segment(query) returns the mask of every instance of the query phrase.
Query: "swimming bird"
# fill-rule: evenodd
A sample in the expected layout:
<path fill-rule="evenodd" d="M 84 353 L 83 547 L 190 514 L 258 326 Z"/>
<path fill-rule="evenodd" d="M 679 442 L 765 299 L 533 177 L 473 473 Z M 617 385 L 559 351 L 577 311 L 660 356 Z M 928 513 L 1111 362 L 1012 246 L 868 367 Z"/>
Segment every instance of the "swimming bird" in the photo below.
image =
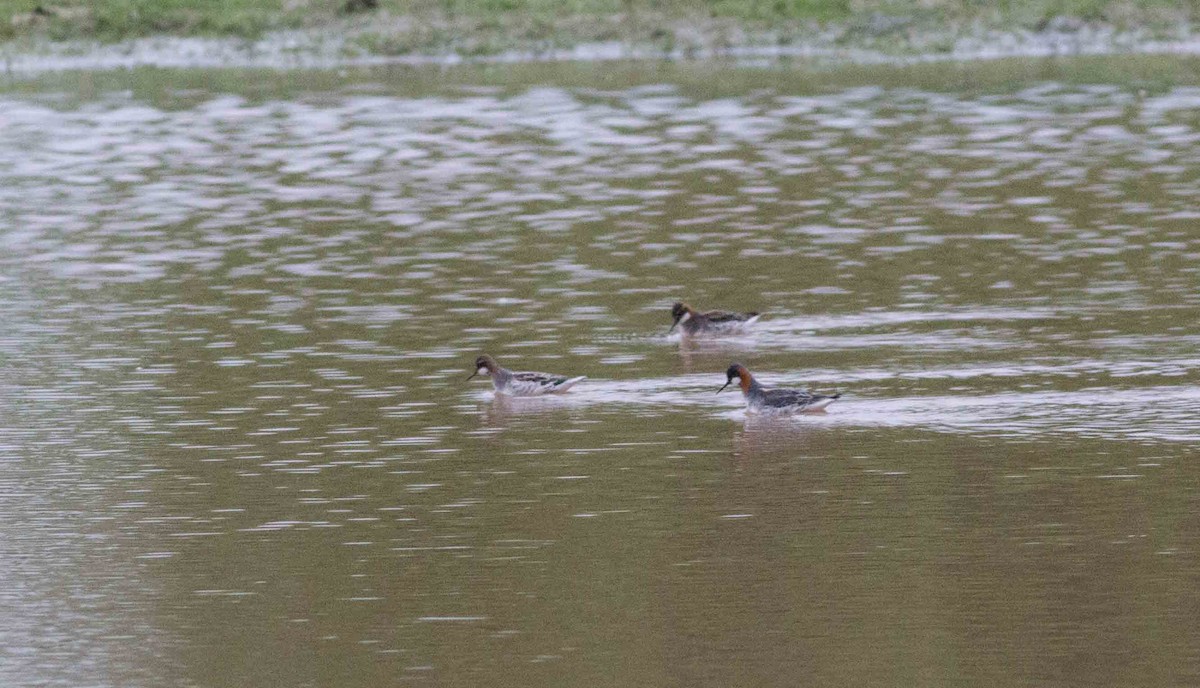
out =
<path fill-rule="evenodd" d="M 802 412 L 814 412 L 822 410 L 840 397 L 840 393 L 832 395 L 820 395 L 801 390 L 769 389 L 760 384 L 742 364 L 733 362 L 727 370 L 727 383 L 717 391 L 722 391 L 737 378 L 747 403 L 747 410 L 752 413 L 777 414 L 781 415 Z"/>
<path fill-rule="evenodd" d="M 540 372 L 515 372 L 502 367 L 490 355 L 480 355 L 475 362 L 475 371 L 467 380 L 481 374 L 490 376 L 496 393 L 511 396 L 537 396 L 547 394 L 565 392 L 580 381 L 584 380 L 587 376 L 569 377 Z"/>
<path fill-rule="evenodd" d="M 702 313 L 683 302 L 675 302 L 672 307 L 673 323 L 667 334 L 671 334 L 678 325 L 683 336 L 732 334 L 757 321 L 761 314 L 757 312 L 742 313 L 716 310 Z"/>

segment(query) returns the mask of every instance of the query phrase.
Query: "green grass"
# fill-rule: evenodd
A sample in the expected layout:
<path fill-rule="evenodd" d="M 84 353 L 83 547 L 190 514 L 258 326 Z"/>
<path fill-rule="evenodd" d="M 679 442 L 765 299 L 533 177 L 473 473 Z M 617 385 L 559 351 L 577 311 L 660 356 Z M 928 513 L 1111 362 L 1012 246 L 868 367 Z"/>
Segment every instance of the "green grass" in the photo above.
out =
<path fill-rule="evenodd" d="M 44 35 L 52 39 L 91 38 L 110 40 L 157 34 L 255 36 L 268 29 L 297 24 L 298 17 L 287 11 L 282 0 L 0 0 L 0 31 L 9 37 L 23 35 Z"/>
<path fill-rule="evenodd" d="M 825 24 L 841 25 L 850 34 L 859 29 L 873 35 L 907 27 L 932 28 L 982 24 L 1002 29 L 1037 28 L 1056 15 L 1123 26 L 1175 26 L 1200 19 L 1200 0 L 379 0 L 379 9 L 351 16 L 342 11 L 346 0 L 0 0 L 0 40 L 33 37 L 111 41 L 159 34 L 180 35 L 254 37 L 273 29 L 337 26 L 354 28 L 357 44 L 372 52 L 393 53 L 454 49 L 470 55 L 530 44 L 556 46 L 590 40 L 620 39 L 673 45 L 680 26 L 719 32 L 777 30 Z"/>

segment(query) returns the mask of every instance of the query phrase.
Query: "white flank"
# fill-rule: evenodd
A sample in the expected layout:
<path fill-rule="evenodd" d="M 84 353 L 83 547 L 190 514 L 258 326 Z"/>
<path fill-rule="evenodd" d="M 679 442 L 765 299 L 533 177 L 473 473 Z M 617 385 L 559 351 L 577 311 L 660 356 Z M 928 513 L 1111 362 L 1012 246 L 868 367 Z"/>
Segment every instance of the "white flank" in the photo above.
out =
<path fill-rule="evenodd" d="M 816 401 L 803 409 L 806 412 L 823 410 L 837 399 L 827 398 Z"/>
<path fill-rule="evenodd" d="M 574 378 L 570 378 L 554 388 L 552 392 L 559 393 L 565 392 L 580 381 L 587 379 L 587 376 L 579 376 Z"/>

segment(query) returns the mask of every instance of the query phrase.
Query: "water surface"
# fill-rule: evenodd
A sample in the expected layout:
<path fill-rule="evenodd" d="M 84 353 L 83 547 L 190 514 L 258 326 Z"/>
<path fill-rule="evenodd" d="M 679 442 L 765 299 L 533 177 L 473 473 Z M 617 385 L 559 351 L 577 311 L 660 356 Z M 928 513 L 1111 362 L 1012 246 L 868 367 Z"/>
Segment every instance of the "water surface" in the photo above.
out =
<path fill-rule="evenodd" d="M 283 73 L 240 71 L 82 73 L 8 85 L 0 94 L 0 362 L 0 609 L 0 683 L 16 686 L 387 686 L 410 682 L 444 686 L 1181 685 L 1200 681 L 1196 448 L 1200 445 L 1200 262 L 1200 77 L 1185 59 L 1103 60 L 827 71 L 635 64 Z M 775 424 L 745 417 L 738 394 L 714 394 L 734 358 L 770 384 L 844 393 L 828 414 Z M 463 382 L 483 350 L 513 366 L 590 376 L 564 398 L 497 401 L 484 381 Z M 671 300 L 697 305 L 766 311 L 755 332 L 713 343 L 666 338 Z"/>

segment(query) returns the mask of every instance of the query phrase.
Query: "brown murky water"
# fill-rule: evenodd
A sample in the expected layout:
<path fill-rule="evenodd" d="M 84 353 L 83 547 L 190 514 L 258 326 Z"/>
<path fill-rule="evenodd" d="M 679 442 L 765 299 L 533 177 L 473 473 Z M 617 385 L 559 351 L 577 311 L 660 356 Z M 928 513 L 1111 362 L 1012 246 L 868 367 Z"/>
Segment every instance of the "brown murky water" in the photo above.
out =
<path fill-rule="evenodd" d="M 527 66 L 338 73 L 198 72 L 83 73 L 8 84 L 0 94 L 0 417 L 0 682 L 7 686 L 613 686 L 1182 685 L 1200 683 L 1200 465 L 1200 78 L 1194 60 L 1123 59 L 836 71 L 647 64 Z M 736 394 L 713 395 L 735 357 L 770 383 L 844 392 L 828 415 L 775 424 L 746 419 Z M 483 381 L 463 382 L 481 350 L 517 367 L 591 376 L 565 398 L 500 403 Z M 664 337 L 673 298 L 769 313 L 751 335 L 697 346 Z"/>

